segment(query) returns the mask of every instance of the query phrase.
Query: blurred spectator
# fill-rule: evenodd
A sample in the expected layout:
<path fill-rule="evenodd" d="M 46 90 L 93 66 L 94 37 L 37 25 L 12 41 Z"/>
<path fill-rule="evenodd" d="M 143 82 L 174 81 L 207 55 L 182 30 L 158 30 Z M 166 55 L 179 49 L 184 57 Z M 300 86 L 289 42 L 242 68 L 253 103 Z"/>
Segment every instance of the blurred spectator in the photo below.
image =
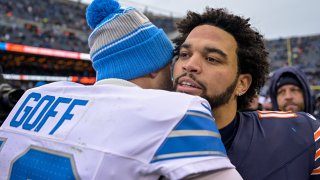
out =
<path fill-rule="evenodd" d="M 269 96 L 268 96 L 266 97 L 265 97 L 260 101 L 262 105 L 262 110 L 267 111 L 271 111 L 272 109 L 272 105 L 271 100 Z"/>
<path fill-rule="evenodd" d="M 306 76 L 302 71 L 295 67 L 286 67 L 278 69 L 271 78 L 270 87 L 269 91 L 273 110 L 290 111 L 296 112 L 301 111 L 307 112 L 309 113 L 313 113 L 313 102 L 312 95 L 309 83 Z"/>
<path fill-rule="evenodd" d="M 1 65 L 0 68 L 0 127 L 6 118 L 9 113 L 20 98 L 23 95 L 24 91 L 23 89 L 16 89 L 12 87 L 6 81 L 3 76 L 3 73 Z"/>

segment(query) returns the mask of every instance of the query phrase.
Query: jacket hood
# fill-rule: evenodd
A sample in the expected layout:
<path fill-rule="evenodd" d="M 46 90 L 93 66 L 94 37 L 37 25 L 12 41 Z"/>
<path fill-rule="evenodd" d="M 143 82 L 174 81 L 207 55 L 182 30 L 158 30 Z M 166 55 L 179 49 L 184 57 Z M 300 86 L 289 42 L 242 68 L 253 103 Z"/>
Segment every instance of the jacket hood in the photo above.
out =
<path fill-rule="evenodd" d="M 300 70 L 296 67 L 284 67 L 275 71 L 273 75 L 270 80 L 270 83 L 269 92 L 273 110 L 279 110 L 279 106 L 278 105 L 276 96 L 277 92 L 277 84 L 280 78 L 283 74 L 288 73 L 292 74 L 300 83 L 302 87 L 304 99 L 305 108 L 304 112 L 308 112 L 308 113 L 312 114 L 314 109 L 313 104 L 312 94 L 306 75 Z"/>

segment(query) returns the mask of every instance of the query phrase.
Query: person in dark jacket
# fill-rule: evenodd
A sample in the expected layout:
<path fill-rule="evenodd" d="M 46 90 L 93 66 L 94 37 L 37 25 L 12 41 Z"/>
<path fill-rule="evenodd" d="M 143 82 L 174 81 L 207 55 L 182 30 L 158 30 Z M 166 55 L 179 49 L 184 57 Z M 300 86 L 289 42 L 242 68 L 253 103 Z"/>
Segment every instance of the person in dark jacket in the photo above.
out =
<path fill-rule="evenodd" d="M 227 9 L 216 9 L 207 7 L 204 13 L 189 12 L 177 25 L 180 35 L 174 39 L 176 60 L 173 66 L 174 89 L 179 92 L 201 96 L 208 100 L 212 109 L 212 114 L 215 119 L 229 158 L 244 180 L 293 180 L 320 179 L 320 123 L 310 114 L 303 112 L 263 111 L 240 111 L 246 108 L 263 85 L 269 73 L 269 65 L 267 59 L 267 54 L 262 35 L 250 26 L 249 19 L 228 13 Z"/>
<path fill-rule="evenodd" d="M 314 105 L 312 96 L 312 92 L 308 81 L 306 76 L 303 71 L 296 67 L 289 66 L 281 68 L 274 72 L 273 76 L 271 78 L 269 91 L 273 110 L 289 111 L 296 112 L 300 111 L 309 113 L 313 114 L 314 109 Z"/>

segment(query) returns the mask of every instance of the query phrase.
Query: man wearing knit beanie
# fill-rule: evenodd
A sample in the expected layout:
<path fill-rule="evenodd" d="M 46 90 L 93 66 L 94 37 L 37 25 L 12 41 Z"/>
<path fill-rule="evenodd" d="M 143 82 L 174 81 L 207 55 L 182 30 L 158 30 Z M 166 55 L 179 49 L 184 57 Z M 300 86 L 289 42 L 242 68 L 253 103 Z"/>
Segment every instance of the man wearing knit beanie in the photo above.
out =
<path fill-rule="evenodd" d="M 156 89 L 166 89 L 169 81 L 170 65 L 173 48 L 171 43 L 163 31 L 155 26 L 141 13 L 133 8 L 121 8 L 118 2 L 113 0 L 94 0 L 87 10 L 87 16 L 88 24 L 93 30 L 89 38 L 90 53 L 93 66 L 97 75 L 97 82 L 92 87 L 70 82 L 56 82 L 28 90 L 18 102 L 0 129 L 0 179 L 113 179 L 117 180 L 140 179 L 148 180 L 165 179 L 242 179 L 228 158 L 218 130 L 211 114 L 210 106 L 207 101 L 199 97 Z"/>
<path fill-rule="evenodd" d="M 272 104 L 273 111 L 274 110 L 288 111 L 297 112 L 301 111 L 306 112 L 313 114 L 314 108 L 311 89 L 310 90 L 310 85 L 306 76 L 305 73 L 296 67 L 284 67 L 275 71 L 272 76 L 270 80 L 270 85 L 269 92 Z"/>
<path fill-rule="evenodd" d="M 158 28 L 151 23 L 148 18 L 134 8 L 129 8 L 125 9 L 121 8 L 117 1 L 111 0 L 96 0 L 91 3 L 87 10 L 87 21 L 89 25 L 93 30 L 88 39 L 90 49 L 90 53 L 93 66 L 96 71 L 96 77 L 97 81 L 110 78 L 114 78 L 128 80 L 138 79 L 145 76 L 143 80 L 149 83 L 142 83 L 142 85 L 140 80 L 138 85 L 144 88 L 163 88 L 159 86 L 155 87 L 151 87 L 148 80 L 155 79 L 155 73 L 164 68 L 167 73 L 162 73 L 161 76 L 165 76 L 165 78 L 159 78 L 157 84 L 161 85 L 165 81 L 167 85 L 172 84 L 168 82 L 170 73 L 169 72 L 169 64 L 171 61 L 173 51 L 173 47 L 163 30 Z"/>

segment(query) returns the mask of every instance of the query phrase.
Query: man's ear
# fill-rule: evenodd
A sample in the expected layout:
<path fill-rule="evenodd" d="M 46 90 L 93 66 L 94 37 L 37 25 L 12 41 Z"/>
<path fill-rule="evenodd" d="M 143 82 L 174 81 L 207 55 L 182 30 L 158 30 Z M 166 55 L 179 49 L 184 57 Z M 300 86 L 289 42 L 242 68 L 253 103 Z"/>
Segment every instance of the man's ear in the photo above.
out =
<path fill-rule="evenodd" d="M 238 81 L 237 90 L 236 92 L 238 96 L 240 96 L 244 94 L 249 88 L 252 82 L 252 76 L 249 74 L 240 74 L 239 77 Z"/>
<path fill-rule="evenodd" d="M 155 72 L 153 72 L 148 75 L 152 78 L 154 78 L 158 75 L 159 71 Z"/>

